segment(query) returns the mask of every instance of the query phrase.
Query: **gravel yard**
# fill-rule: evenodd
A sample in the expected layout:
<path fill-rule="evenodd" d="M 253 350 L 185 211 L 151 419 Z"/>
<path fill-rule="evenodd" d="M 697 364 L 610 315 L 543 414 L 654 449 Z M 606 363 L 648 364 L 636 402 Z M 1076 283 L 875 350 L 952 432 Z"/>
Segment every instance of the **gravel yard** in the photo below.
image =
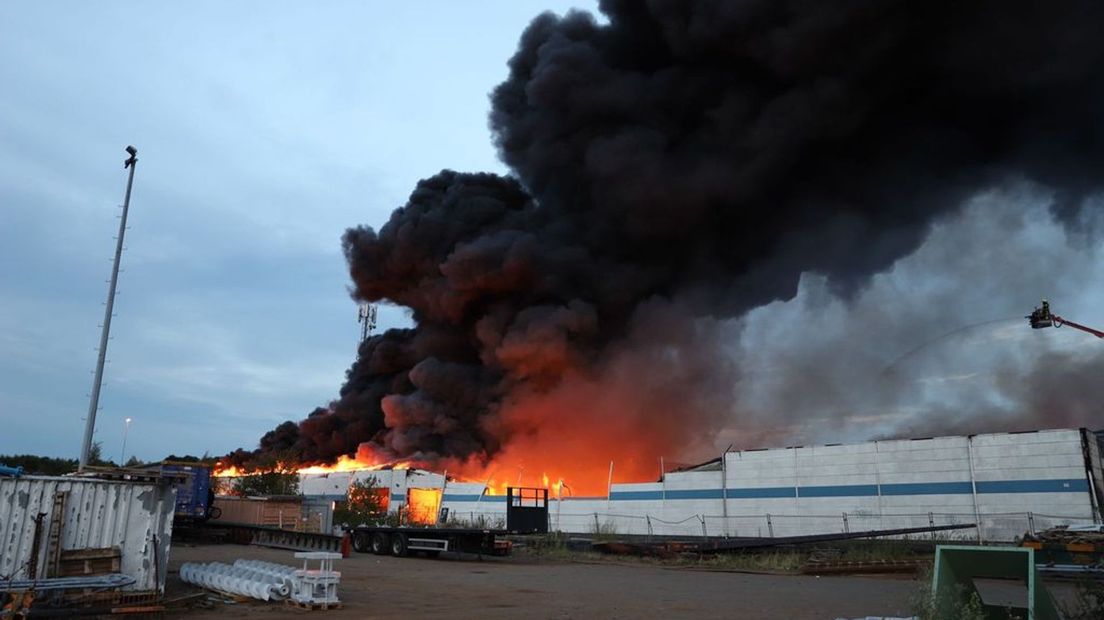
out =
<path fill-rule="evenodd" d="M 335 618 L 488 618 L 564 619 L 579 618 L 641 618 L 659 616 L 664 618 L 827 619 L 873 615 L 908 616 L 910 598 L 920 586 L 914 579 L 883 577 L 826 577 L 754 574 L 671 567 L 629 560 L 584 562 L 519 555 L 483 559 L 447 554 L 438 559 L 410 558 L 356 554 L 335 564 L 343 575 L 339 591 L 344 607 L 339 610 L 307 612 L 279 604 L 253 601 L 231 604 L 218 603 L 173 612 L 170 617 L 191 619 L 237 617 L 274 619 L 299 617 L 309 613 Z M 178 570 L 182 562 L 231 562 L 242 557 L 295 565 L 292 552 L 251 546 L 182 544 L 173 546 L 168 585 L 169 599 L 197 590 L 179 580 Z"/>

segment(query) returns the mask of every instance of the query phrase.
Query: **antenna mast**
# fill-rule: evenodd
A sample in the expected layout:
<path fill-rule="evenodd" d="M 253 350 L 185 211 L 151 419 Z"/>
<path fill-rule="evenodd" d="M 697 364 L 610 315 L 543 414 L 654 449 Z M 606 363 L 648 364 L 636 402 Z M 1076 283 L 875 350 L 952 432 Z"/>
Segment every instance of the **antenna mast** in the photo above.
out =
<path fill-rule="evenodd" d="M 368 339 L 377 325 L 377 305 L 363 302 L 359 305 L 358 312 L 358 321 L 361 325 L 361 331 L 358 345 Z"/>

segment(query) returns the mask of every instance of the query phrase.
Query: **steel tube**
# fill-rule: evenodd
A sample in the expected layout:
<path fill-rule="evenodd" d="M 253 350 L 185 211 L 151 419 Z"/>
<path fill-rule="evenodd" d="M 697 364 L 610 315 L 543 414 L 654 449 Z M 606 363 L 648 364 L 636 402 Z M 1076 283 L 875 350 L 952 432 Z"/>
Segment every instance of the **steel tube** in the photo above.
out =
<path fill-rule="evenodd" d="M 119 230 L 103 323 L 96 367 L 79 464 L 79 469 L 83 470 L 88 464 L 93 442 L 93 437 L 105 362 L 118 278 L 129 206 L 137 159 L 135 149 L 128 147 L 131 156 L 126 162 L 129 172 Z"/>

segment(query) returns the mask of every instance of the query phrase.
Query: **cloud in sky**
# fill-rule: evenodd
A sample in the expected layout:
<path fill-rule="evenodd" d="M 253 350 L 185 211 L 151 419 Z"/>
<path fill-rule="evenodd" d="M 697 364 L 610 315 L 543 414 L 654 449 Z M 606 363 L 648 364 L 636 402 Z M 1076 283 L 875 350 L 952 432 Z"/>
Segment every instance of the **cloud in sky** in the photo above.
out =
<path fill-rule="evenodd" d="M 155 4 L 93 2 L 53 5 L 26 0 L 0 4 L 0 101 L 0 418 L 0 453 L 28 452 L 75 457 L 79 449 L 124 177 L 122 147 L 133 142 L 140 157 L 97 438 L 115 458 L 125 416 L 135 418 L 127 448 L 142 459 L 253 446 L 262 432 L 289 418 L 296 420 L 335 397 L 354 354 L 358 330 L 339 238 L 350 225 L 381 225 L 420 179 L 444 169 L 503 172 L 487 131 L 488 92 L 506 77 L 506 65 L 526 24 L 541 10 L 594 9 L 588 2 L 374 3 L 200 2 L 183 9 Z M 828 440 L 925 431 L 916 421 L 930 411 L 942 426 L 977 409 L 997 420 L 1009 413 L 1002 398 L 1017 397 L 1039 381 L 1060 394 L 1063 375 L 1034 371 L 1033 360 L 1100 363 L 1092 338 L 1069 330 L 1032 333 L 1021 323 L 987 324 L 946 339 L 941 335 L 965 325 L 1021 316 L 1042 296 L 1051 296 L 1057 310 L 1090 324 L 1104 324 L 1100 238 L 1065 230 L 1047 214 L 1048 195 L 1037 188 L 1012 186 L 978 196 L 964 213 L 938 222 L 924 246 L 844 301 L 821 278 L 804 276 L 796 299 L 767 305 L 727 329 L 742 378 L 729 412 L 767 431 L 749 436 L 746 423 L 722 433 L 716 443 L 748 447 L 783 441 Z M 407 322 L 402 308 L 381 309 L 381 329 Z M 887 390 L 872 379 L 890 367 L 895 373 Z"/>
<path fill-rule="evenodd" d="M 25 452 L 75 456 L 80 447 L 117 220 L 125 182 L 123 146 L 132 143 L 140 149 L 138 165 L 97 434 L 108 456 L 118 449 L 123 417 L 134 417 L 127 451 L 151 459 L 174 453 L 220 453 L 255 442 L 261 431 L 282 419 L 298 418 L 335 395 L 355 351 L 358 328 L 339 240 L 345 228 L 359 224 L 379 225 L 420 179 L 442 169 L 500 170 L 486 129 L 487 93 L 506 75 L 506 63 L 526 22 L 543 9 L 594 8 L 584 2 L 499 2 L 469 6 L 451 3 L 195 3 L 184 9 L 142 4 L 86 3 L 55 5 L 16 1 L 0 7 L 0 106 L 0 412 L 10 431 L 0 434 L 0 453 Z M 381 327 L 405 323 L 402 309 L 383 309 Z"/>

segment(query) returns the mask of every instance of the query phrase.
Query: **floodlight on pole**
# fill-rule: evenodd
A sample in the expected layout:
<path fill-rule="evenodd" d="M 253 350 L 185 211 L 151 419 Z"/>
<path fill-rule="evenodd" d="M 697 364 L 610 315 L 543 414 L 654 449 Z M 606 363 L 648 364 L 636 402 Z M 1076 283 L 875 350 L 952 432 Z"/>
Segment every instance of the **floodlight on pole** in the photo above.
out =
<path fill-rule="evenodd" d="M 124 423 L 124 432 L 123 436 L 122 445 L 121 456 L 119 464 L 120 467 L 125 466 L 126 460 L 126 446 L 129 428 L 132 421 L 132 417 L 126 417 Z"/>
<path fill-rule="evenodd" d="M 124 163 L 124 169 L 129 168 L 129 172 L 119 229 L 102 330 L 97 363 L 93 384 L 79 464 L 79 469 L 83 470 L 88 464 L 92 447 L 96 416 L 99 406 L 99 400 L 109 335 L 125 233 L 130 199 L 137 159 L 137 150 L 132 144 L 124 148 L 130 156 Z"/>

